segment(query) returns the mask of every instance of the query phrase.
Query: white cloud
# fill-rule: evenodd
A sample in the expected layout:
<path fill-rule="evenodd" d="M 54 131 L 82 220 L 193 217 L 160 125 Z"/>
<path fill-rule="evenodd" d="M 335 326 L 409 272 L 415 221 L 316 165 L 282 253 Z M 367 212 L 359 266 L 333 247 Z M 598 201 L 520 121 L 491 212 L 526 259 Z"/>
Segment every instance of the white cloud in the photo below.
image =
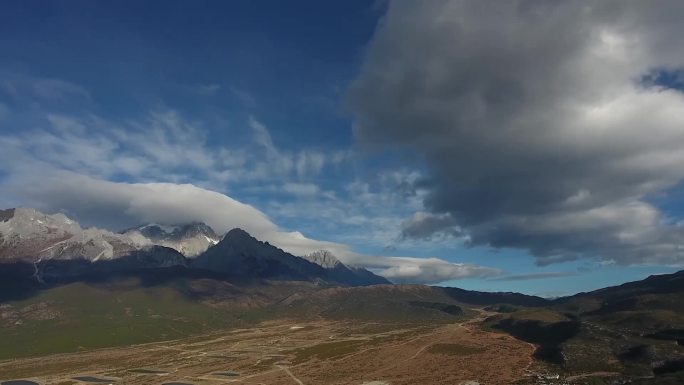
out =
<path fill-rule="evenodd" d="M 453 263 L 437 258 L 388 257 L 380 256 L 367 256 L 356 254 L 350 254 L 345 257 L 344 261 L 350 263 L 377 269 L 379 274 L 396 283 L 407 283 L 418 282 L 426 284 L 436 284 L 450 280 L 454 280 L 466 278 L 496 276 L 503 272 L 499 269 L 460 263 Z"/>
<path fill-rule="evenodd" d="M 617 0 L 554 2 L 456 0 L 454 1 L 392 1 L 371 43 L 360 74 L 349 91 L 349 105 L 356 118 L 354 132 L 360 144 L 369 149 L 399 149 L 423 161 L 429 171 L 419 185 L 425 189 L 423 210 L 432 215 L 407 220 L 404 234 L 424 238 L 432 232 L 464 231 L 472 244 L 526 249 L 542 264 L 585 257 L 602 258 L 624 264 L 684 264 L 684 228 L 669 221 L 648 199 L 684 181 L 684 92 L 653 80 L 666 73 L 680 77 L 684 67 L 683 2 L 662 0 L 655 6 L 646 2 Z"/>
<path fill-rule="evenodd" d="M 136 180 L 183 182 L 194 182 L 217 189 L 225 189 L 226 183 L 242 181 L 278 180 L 284 183 L 295 178 L 301 183 L 321 173 L 326 164 L 334 164 L 328 159 L 337 158 L 337 152 L 329 156 L 313 150 L 305 149 L 296 152 L 282 151 L 274 143 L 266 127 L 251 116 L 248 123 L 257 144 L 266 150 L 266 156 L 252 146 L 230 147 L 210 145 L 208 135 L 201 122 L 189 121 L 172 109 L 162 109 L 150 112 L 143 118 L 121 122 L 112 122 L 92 114 L 80 116 L 50 113 L 45 114 L 45 125 L 23 130 L 16 130 L 0 136 L 0 142 L 6 150 L 0 157 L 15 162 L 20 158 L 32 162 L 43 162 L 54 167 L 107 179 L 126 177 Z M 12 168 L 7 163 L 0 168 Z"/>
<path fill-rule="evenodd" d="M 318 194 L 321 192 L 319 187 L 317 185 L 310 183 L 296 183 L 288 182 L 283 185 L 283 190 L 291 194 L 301 196 L 313 196 Z"/>
<path fill-rule="evenodd" d="M 207 148 L 205 132 L 196 125 L 185 121 L 173 109 L 151 113 L 141 120 L 115 124 L 93 115 L 78 118 L 73 116 L 52 114 L 46 114 L 47 124 L 41 128 L 34 128 L 0 136 L 0 141 L 7 150 L 0 157 L 7 162 L 1 168 L 10 169 L 21 162 L 43 163 L 52 167 L 104 178 L 120 177 L 125 176 L 139 180 L 163 178 L 181 182 L 188 181 L 190 176 L 196 180 L 203 180 L 210 185 L 218 185 L 222 183 L 221 173 L 235 162 L 228 159 L 227 153 Z M 241 154 L 233 152 L 232 157 L 240 157 Z"/>
<path fill-rule="evenodd" d="M 43 101 L 63 101 L 72 98 L 90 100 L 91 96 L 90 92 L 79 85 L 61 79 L 51 78 L 33 77 L 0 69 L 0 90 L 16 100 L 21 101 L 27 100 L 27 98 Z"/>
<path fill-rule="evenodd" d="M 397 170 L 375 172 L 366 180 L 355 179 L 336 191 L 321 190 L 321 194 L 317 196 L 327 198 L 290 201 L 272 201 L 264 209 L 276 218 L 285 220 L 298 219 L 300 228 L 315 231 L 324 230 L 338 241 L 371 247 L 375 249 L 381 249 L 391 246 L 433 246 L 437 243 L 449 242 L 453 245 L 453 239 L 437 238 L 419 240 L 399 236 L 398 232 L 405 217 L 422 208 L 422 192 L 411 186 L 420 174 L 411 170 Z M 316 213 L 312 216 L 308 216 L 306 221 L 302 221 L 302 213 Z"/>
<path fill-rule="evenodd" d="M 267 162 L 260 163 L 257 167 L 262 173 L 279 174 L 287 174 L 294 173 L 298 178 L 302 179 L 320 174 L 326 164 L 338 164 L 345 159 L 339 155 L 339 151 L 328 155 L 318 151 L 305 149 L 296 152 L 282 151 L 275 144 L 269 131 L 265 125 L 254 117 L 250 116 L 248 121 L 249 126 L 252 130 L 255 142 L 265 150 Z"/>
<path fill-rule="evenodd" d="M 248 122 L 250 126 L 254 133 L 254 137 L 255 141 L 265 149 L 269 155 L 278 155 L 278 151 L 275 146 L 271 137 L 270 133 L 267 129 L 265 125 L 258 121 L 254 116 L 250 116 Z"/>
<path fill-rule="evenodd" d="M 306 177 L 308 175 L 316 175 L 320 173 L 324 166 L 326 161 L 326 156 L 322 153 L 311 151 L 302 151 L 297 154 L 295 161 L 295 165 L 296 173 L 300 178 Z"/>

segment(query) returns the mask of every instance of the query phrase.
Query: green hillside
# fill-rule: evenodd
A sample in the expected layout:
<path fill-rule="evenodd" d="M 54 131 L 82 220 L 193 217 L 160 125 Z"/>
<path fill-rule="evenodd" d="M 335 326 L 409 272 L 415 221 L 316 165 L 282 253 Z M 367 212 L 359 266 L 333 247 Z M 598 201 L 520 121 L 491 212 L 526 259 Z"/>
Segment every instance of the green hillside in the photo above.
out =
<path fill-rule="evenodd" d="M 105 284 L 74 283 L 42 291 L 30 299 L 2 304 L 2 327 L 0 331 L 0 358 L 10 358 L 133 344 L 177 338 L 218 328 L 230 328 L 244 323 L 250 316 L 248 311 L 243 310 L 237 311 L 213 307 L 187 297 L 172 285 L 144 287 L 133 281 Z"/>

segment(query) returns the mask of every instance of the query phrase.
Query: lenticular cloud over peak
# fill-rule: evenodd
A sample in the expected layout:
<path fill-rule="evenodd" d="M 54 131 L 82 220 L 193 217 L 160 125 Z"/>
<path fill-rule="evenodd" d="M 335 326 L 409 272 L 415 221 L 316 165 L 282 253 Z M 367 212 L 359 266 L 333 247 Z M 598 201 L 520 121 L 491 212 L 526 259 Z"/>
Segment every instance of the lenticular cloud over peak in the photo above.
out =
<path fill-rule="evenodd" d="M 648 198 L 661 194 L 684 180 L 684 94 L 674 83 L 662 80 L 678 76 L 684 67 L 684 3 L 677 1 L 640 2 L 618 1 L 531 2 L 527 1 L 487 2 L 479 1 L 393 1 L 367 52 L 362 71 L 349 91 L 348 102 L 355 117 L 355 133 L 359 143 L 368 148 L 398 148 L 421 154 L 432 174 L 422 182 L 428 192 L 423 202 L 430 214 L 408 219 L 402 229 L 405 235 L 459 231 L 466 234 L 471 244 L 526 249 L 536 256 L 539 265 L 590 256 L 621 264 L 684 264 L 684 229 L 670 221 Z"/>

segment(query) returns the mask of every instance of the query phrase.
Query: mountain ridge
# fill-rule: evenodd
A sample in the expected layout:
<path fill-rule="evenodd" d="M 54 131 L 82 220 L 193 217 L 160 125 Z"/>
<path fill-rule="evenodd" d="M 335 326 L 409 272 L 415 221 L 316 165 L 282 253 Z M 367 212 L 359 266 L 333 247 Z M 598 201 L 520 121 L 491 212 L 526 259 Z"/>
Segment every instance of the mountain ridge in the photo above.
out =
<path fill-rule="evenodd" d="M 140 236 L 148 239 L 155 244 L 172 248 L 178 251 L 188 258 L 192 258 L 196 257 L 220 241 L 221 237 L 209 226 L 201 222 L 193 222 L 186 224 L 182 224 L 166 225 L 153 223 L 142 225 L 122 231 L 121 234 L 133 237 Z"/>
<path fill-rule="evenodd" d="M 324 268 L 335 279 L 347 282 L 353 282 L 355 286 L 360 286 L 382 284 L 391 284 L 391 282 L 383 277 L 379 276 L 368 270 L 362 267 L 350 266 L 343 263 L 331 252 L 327 250 L 318 250 L 302 257 L 303 258 Z"/>
<path fill-rule="evenodd" d="M 34 271 L 33 277 L 40 281 L 59 281 L 86 278 L 88 274 L 100 276 L 107 273 L 106 268 L 110 269 L 112 274 L 130 273 L 139 270 L 165 269 L 171 267 L 192 270 L 199 270 L 233 279 L 269 279 L 318 281 L 344 285 L 365 285 L 390 282 L 367 270 L 350 268 L 331 256 L 337 262 L 333 269 L 327 269 L 302 257 L 293 255 L 266 242 L 259 241 L 244 230 L 237 228 L 231 230 L 221 237 L 209 226 L 200 222 L 170 225 L 152 223 L 124 230 L 118 233 L 96 228 L 84 228 L 63 214 L 45 214 L 30 208 L 17 208 L 0 211 L 0 262 L 25 262 L 33 265 Z M 110 260 L 110 263 L 96 263 Z"/>
<path fill-rule="evenodd" d="M 196 258 L 193 262 L 193 267 L 233 276 L 249 276 L 253 277 L 275 279 L 279 278 L 309 280 L 321 279 L 331 282 L 354 286 L 360 286 L 391 282 L 365 269 L 353 271 L 328 252 L 328 260 L 336 263 L 328 266 L 306 256 L 302 257 L 296 256 L 266 242 L 260 241 L 242 229 L 236 228 L 229 231 L 218 243 Z"/>

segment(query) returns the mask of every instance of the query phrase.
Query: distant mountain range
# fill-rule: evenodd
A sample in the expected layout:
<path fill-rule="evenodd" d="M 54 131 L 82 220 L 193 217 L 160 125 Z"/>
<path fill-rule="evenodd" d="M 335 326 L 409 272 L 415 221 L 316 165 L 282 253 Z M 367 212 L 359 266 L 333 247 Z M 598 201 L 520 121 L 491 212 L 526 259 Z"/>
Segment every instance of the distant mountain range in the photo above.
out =
<path fill-rule="evenodd" d="M 262 242 L 240 229 L 233 229 L 221 237 L 208 225 L 198 222 L 186 224 L 146 224 L 117 233 L 106 230 L 93 228 L 83 228 L 76 222 L 61 214 L 48 215 L 30 208 L 0 210 L 0 264 L 11 264 L 20 271 L 30 271 L 32 279 L 40 282 L 57 281 L 69 281 L 111 274 L 131 273 L 140 270 L 172 269 L 195 274 L 208 273 L 236 280 L 264 279 L 295 280 L 354 286 L 391 283 L 385 279 L 363 268 L 346 266 L 328 251 L 319 251 L 304 257 L 294 256 L 266 242 Z"/>

